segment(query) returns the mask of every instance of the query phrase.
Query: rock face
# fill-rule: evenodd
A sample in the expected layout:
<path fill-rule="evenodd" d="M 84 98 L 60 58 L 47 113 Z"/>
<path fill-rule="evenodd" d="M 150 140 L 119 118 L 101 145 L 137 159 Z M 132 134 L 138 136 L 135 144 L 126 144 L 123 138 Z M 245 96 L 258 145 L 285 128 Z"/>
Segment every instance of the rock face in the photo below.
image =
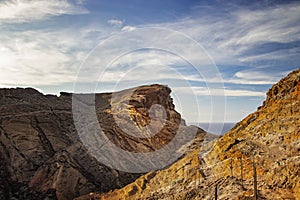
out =
<path fill-rule="evenodd" d="M 44 95 L 33 89 L 19 89 L 0 89 L 0 199 L 59 199 L 66 200 L 87 194 L 92 191 L 97 192 L 103 192 L 122 187 L 136 179 L 141 174 L 132 174 L 118 171 L 109 168 L 102 164 L 89 154 L 79 138 L 74 123 L 72 113 L 72 94 L 62 92 L 59 97 L 51 95 Z M 125 150 L 135 152 L 149 152 L 159 148 L 173 138 L 179 125 L 184 123 L 179 113 L 175 111 L 170 94 L 171 90 L 167 86 L 157 85 L 150 85 L 132 89 L 130 95 L 126 91 L 115 93 L 96 94 L 95 103 L 97 118 L 105 135 L 118 146 Z M 158 104 L 164 107 L 165 113 L 158 113 L 154 111 L 154 115 L 165 115 L 164 125 L 156 137 L 141 138 L 126 134 L 117 126 L 116 121 L 125 124 L 133 122 L 139 127 L 146 127 L 151 122 L 149 110 L 153 104 Z M 162 123 L 158 120 L 154 121 L 154 128 Z M 151 134 L 151 130 L 145 128 L 143 134 Z M 118 98 L 111 102 L 112 95 Z"/>
<path fill-rule="evenodd" d="M 121 189 L 115 190 L 103 195 L 94 195 L 103 199 L 199 199 L 214 199 L 217 195 L 217 199 L 255 199 L 253 194 L 257 193 L 258 199 L 300 199 L 300 80 L 300 69 L 291 73 L 276 84 L 268 91 L 266 100 L 260 108 L 254 113 L 249 115 L 223 136 L 215 141 L 206 144 L 191 152 L 171 166 L 163 170 L 152 172 L 142 176 L 135 181 Z M 86 197 L 80 197 L 81 200 L 89 198 Z M 257 190 L 254 188 L 254 182 L 257 186 Z"/>

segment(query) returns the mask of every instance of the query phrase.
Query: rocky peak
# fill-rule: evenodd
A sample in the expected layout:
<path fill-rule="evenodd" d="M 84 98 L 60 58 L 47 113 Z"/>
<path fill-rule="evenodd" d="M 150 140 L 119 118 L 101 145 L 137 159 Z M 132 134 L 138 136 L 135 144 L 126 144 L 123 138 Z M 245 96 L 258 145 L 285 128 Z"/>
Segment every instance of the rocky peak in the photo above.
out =
<path fill-rule="evenodd" d="M 300 86 L 300 78 L 299 74 L 300 72 L 299 70 L 295 70 L 289 74 L 284 78 L 279 81 L 279 82 L 272 86 L 267 93 L 267 97 L 265 102 L 263 103 L 263 107 L 270 106 L 275 102 L 276 102 L 279 100 L 292 99 L 295 94 L 299 94 Z"/>
<path fill-rule="evenodd" d="M 91 156 L 79 138 L 74 123 L 72 109 L 72 93 L 62 93 L 59 97 L 52 95 L 44 95 L 32 88 L 18 89 L 0 89 L 0 155 L 1 159 L 0 168 L 0 198 L 4 197 L 22 199 L 57 199 L 67 200 L 93 191 L 102 192 L 121 187 L 135 180 L 141 174 L 132 174 L 114 170 L 107 167 Z M 167 86 L 157 85 L 148 85 L 114 93 L 95 94 L 95 104 L 97 118 L 102 130 L 110 140 L 120 147 L 128 151 L 139 152 L 147 152 L 159 148 L 173 138 L 179 125 L 184 123 L 180 115 L 175 109 L 170 94 L 171 90 Z M 152 129 L 147 125 L 152 124 L 152 128 L 163 126 L 154 137 L 142 138 L 134 137 L 134 134 L 129 135 L 119 125 L 124 125 L 134 122 L 139 129 L 143 129 L 143 134 L 151 134 Z M 156 104 L 162 105 L 165 113 L 157 113 L 155 109 L 150 110 Z M 155 119 L 155 115 L 166 114 L 162 124 L 159 118 Z"/>
<path fill-rule="evenodd" d="M 109 199 L 183 199 L 214 199 L 217 190 L 217 199 L 239 199 L 243 200 L 250 199 L 254 199 L 254 182 L 256 183 L 258 199 L 300 199 L 300 100 L 299 92 L 300 90 L 300 68 L 281 80 L 270 89 L 267 94 L 267 98 L 262 107 L 255 112 L 249 115 L 223 136 L 214 142 L 196 146 L 199 147 L 169 167 L 160 171 L 152 172 L 142 176 L 130 184 L 121 189 L 118 189 L 105 194 L 93 195 L 94 198 Z M 91 198 L 91 196 L 83 196 L 77 200 L 85 200 Z"/>

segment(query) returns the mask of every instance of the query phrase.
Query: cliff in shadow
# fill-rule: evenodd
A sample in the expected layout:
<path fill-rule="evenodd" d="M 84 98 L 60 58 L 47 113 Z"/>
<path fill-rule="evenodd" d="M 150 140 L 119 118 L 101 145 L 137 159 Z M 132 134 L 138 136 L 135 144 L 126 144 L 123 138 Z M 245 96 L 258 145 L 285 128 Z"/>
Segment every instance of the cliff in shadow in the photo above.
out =
<path fill-rule="evenodd" d="M 90 193 L 91 191 L 101 193 L 114 189 L 123 187 L 136 179 L 140 174 L 119 171 L 108 167 L 97 160 L 86 148 L 79 137 L 73 118 L 72 105 L 72 93 L 62 93 L 59 97 L 52 95 L 44 95 L 34 89 L 28 88 L 24 89 L 18 88 L 16 89 L 0 89 L 0 199 L 59 199 L 66 200 Z M 195 127 L 188 127 L 174 107 L 170 94 L 171 90 L 167 86 L 157 85 L 149 85 L 115 93 L 75 95 L 79 99 L 87 95 L 94 95 L 95 99 L 93 103 L 97 119 L 101 129 L 109 140 L 121 149 L 131 152 L 150 152 L 159 149 L 174 138 L 179 127 L 182 126 L 187 135 L 191 128 L 195 131 Z M 120 128 L 132 122 L 135 128 L 142 130 L 143 137 L 135 137 L 136 129 L 129 129 L 133 126 Z M 164 113 L 157 111 L 149 112 L 150 107 L 156 104 L 163 107 Z M 81 101 L 83 109 L 88 102 Z M 153 130 L 157 131 L 155 137 L 151 137 Z M 198 129 L 199 134 L 204 134 L 203 130 Z M 157 120 L 150 120 L 157 114 Z M 164 114 L 163 122 L 159 120 Z M 98 133 L 93 134 L 94 139 Z M 151 122 L 152 126 L 148 126 Z"/>

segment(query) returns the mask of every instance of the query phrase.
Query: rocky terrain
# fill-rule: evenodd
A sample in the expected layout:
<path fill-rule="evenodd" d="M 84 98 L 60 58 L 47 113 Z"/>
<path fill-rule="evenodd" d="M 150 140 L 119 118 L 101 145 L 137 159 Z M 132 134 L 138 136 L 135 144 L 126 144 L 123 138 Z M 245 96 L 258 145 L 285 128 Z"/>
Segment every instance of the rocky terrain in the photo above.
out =
<path fill-rule="evenodd" d="M 72 94 L 62 92 L 59 97 L 52 95 L 44 95 L 34 89 L 28 88 L 24 89 L 18 88 L 16 89 L 0 89 L 0 199 L 56 199 L 67 200 L 93 192 L 103 193 L 113 189 L 120 188 L 132 182 L 141 175 L 114 170 L 101 163 L 90 154 L 80 140 L 74 123 L 72 109 Z M 195 127 L 187 127 L 178 112 L 176 112 L 170 95 L 171 90 L 167 86 L 157 85 L 150 85 L 119 92 L 113 93 L 95 94 L 95 100 L 92 104 L 95 108 L 98 122 L 107 138 L 117 146 L 129 152 L 151 152 L 162 147 L 174 138 L 179 127 L 183 127 L 184 131 L 188 134 L 190 129 L 195 130 Z M 135 137 L 131 134 L 127 134 L 127 131 L 136 132 L 128 126 L 125 133 L 120 126 L 129 124 L 134 123 L 145 137 Z M 156 104 L 163 106 L 165 113 L 155 112 L 150 114 L 149 109 Z M 204 132 L 199 128 L 197 140 L 203 140 Z M 154 129 L 157 133 L 153 138 L 151 134 Z M 83 108 L 88 102 L 81 101 Z M 85 95 L 77 95 L 78 99 Z M 150 115 L 161 116 L 156 118 Z M 115 101 L 111 101 L 113 95 Z"/>
<path fill-rule="evenodd" d="M 268 91 L 267 98 L 261 107 L 255 112 L 246 117 L 220 139 L 206 143 L 201 146 L 194 145 L 195 149 L 169 167 L 161 170 L 147 173 L 121 189 L 114 190 L 104 194 L 94 194 L 80 197 L 76 200 L 93 199 L 145 199 L 150 200 L 167 199 L 171 200 L 176 199 L 220 199 L 255 199 L 255 195 L 259 199 L 279 199 L 300 200 L 300 194 L 300 77 L 300 69 L 291 73 L 276 84 Z"/>
<path fill-rule="evenodd" d="M 72 110 L 72 94 L 62 92 L 59 97 L 52 95 L 44 95 L 33 89 L 0 89 L 0 199 L 75 199 L 79 200 L 90 199 L 198 199 L 212 199 L 216 197 L 220 199 L 255 199 L 254 194 L 260 199 L 300 199 L 300 69 L 291 73 L 276 84 L 268 91 L 267 98 L 257 111 L 246 117 L 222 137 L 218 139 L 197 128 L 196 138 L 181 149 L 185 154 L 173 164 L 167 167 L 144 174 L 136 174 L 114 170 L 101 163 L 91 155 L 91 150 L 97 152 L 97 147 L 87 150 L 79 137 Z M 190 132 L 195 131 L 195 127 L 188 127 L 175 109 L 170 96 L 171 91 L 168 87 L 160 85 L 149 85 L 114 93 L 96 94 L 94 103 L 85 101 L 85 95 L 76 95 L 83 110 L 90 107 L 95 107 L 97 122 L 106 136 L 113 144 L 126 151 L 136 153 L 149 153 L 157 151 L 173 140 L 180 129 L 187 137 Z M 97 131 L 85 139 L 98 141 Z M 163 107 L 164 113 L 158 108 L 152 105 L 159 105 Z"/>

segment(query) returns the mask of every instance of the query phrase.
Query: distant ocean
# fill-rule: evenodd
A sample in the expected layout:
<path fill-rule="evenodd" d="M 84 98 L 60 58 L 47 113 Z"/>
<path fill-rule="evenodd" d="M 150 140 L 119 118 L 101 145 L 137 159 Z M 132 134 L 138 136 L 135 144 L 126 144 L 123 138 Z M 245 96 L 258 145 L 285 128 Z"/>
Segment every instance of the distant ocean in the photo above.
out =
<path fill-rule="evenodd" d="M 188 125 L 194 125 L 199 127 L 208 132 L 219 135 L 222 135 L 229 131 L 232 127 L 233 128 L 236 123 L 188 123 Z"/>

